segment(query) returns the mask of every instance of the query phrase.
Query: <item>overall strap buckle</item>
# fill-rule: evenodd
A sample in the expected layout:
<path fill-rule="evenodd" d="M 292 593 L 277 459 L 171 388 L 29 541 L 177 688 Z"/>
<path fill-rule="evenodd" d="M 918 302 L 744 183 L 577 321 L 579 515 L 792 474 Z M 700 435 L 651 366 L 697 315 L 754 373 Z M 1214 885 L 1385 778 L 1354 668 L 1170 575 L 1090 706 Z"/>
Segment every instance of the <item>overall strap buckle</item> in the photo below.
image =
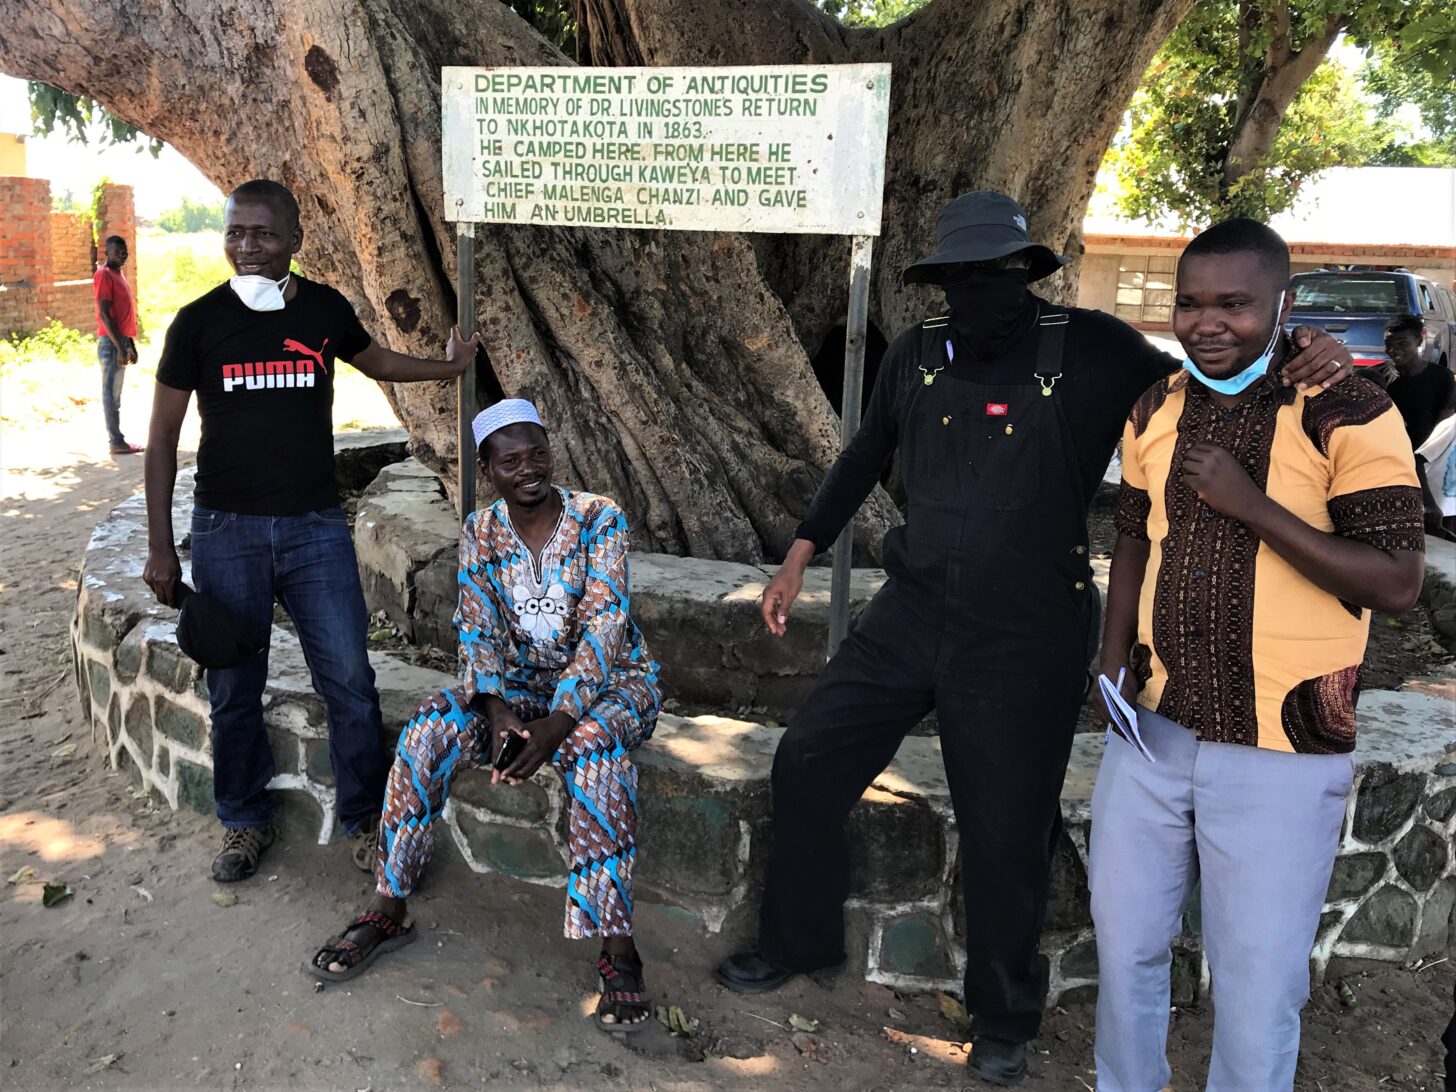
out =
<path fill-rule="evenodd" d="M 1039 314 L 1037 322 L 1038 328 L 1037 369 L 1035 376 L 1041 384 L 1042 397 L 1050 397 L 1057 381 L 1062 377 L 1062 362 L 1066 327 L 1069 322 L 1069 313 L 1057 310 L 1044 310 Z"/>

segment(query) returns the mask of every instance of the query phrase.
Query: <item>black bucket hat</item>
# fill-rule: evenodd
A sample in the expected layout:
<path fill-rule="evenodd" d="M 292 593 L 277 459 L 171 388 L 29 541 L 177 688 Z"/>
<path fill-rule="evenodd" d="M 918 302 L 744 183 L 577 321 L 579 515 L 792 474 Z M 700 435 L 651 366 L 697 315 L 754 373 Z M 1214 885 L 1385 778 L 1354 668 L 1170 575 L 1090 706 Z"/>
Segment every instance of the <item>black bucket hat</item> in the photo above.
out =
<path fill-rule="evenodd" d="M 1027 220 L 1021 207 L 1006 195 L 993 191 L 975 191 L 957 196 L 939 212 L 936 227 L 937 251 L 910 266 L 903 273 L 903 283 L 943 283 L 944 266 L 961 263 L 982 262 L 1024 252 L 1028 261 L 1028 280 L 1036 281 L 1056 272 L 1068 261 L 1045 246 L 1032 243 L 1026 231 Z"/>
<path fill-rule="evenodd" d="M 265 649 L 269 643 L 270 631 L 266 626 L 261 634 L 243 625 L 231 611 L 215 599 L 196 591 L 179 581 L 178 592 L 180 611 L 176 632 L 179 649 L 205 669 L 225 669 L 239 666 Z"/>

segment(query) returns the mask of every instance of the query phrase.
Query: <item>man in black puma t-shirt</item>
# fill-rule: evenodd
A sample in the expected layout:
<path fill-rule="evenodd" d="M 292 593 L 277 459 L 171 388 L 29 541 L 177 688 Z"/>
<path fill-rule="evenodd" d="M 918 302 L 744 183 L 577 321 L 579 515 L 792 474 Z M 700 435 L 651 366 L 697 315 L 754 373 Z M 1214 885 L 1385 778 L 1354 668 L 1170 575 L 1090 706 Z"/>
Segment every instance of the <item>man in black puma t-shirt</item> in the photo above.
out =
<path fill-rule="evenodd" d="M 294 274 L 289 278 L 296 291 L 283 310 L 263 312 L 250 311 L 229 284 L 222 284 L 182 309 L 170 329 L 158 373 L 159 382 L 173 389 L 195 392 L 203 429 L 196 479 L 195 503 L 202 508 L 269 516 L 293 515 L 336 507 L 331 409 L 336 360 L 352 361 L 372 343 L 349 304 L 337 290 Z"/>
<path fill-rule="evenodd" d="M 289 614 L 326 709 L 339 820 L 353 839 L 354 860 L 370 870 L 388 763 L 377 694 L 366 648 L 367 617 L 354 550 L 334 484 L 332 401 L 336 360 L 348 362 L 373 380 L 392 382 L 453 379 L 465 369 L 479 342 L 452 332 L 444 361 L 421 360 L 392 352 L 372 340 L 341 293 L 288 271 L 303 242 L 294 195 L 275 181 L 255 180 L 233 190 L 226 207 L 224 250 L 237 276 L 181 309 L 168 332 L 158 374 L 146 461 L 149 552 L 143 578 L 165 605 L 176 605 L 181 574 L 171 516 L 178 436 L 189 400 L 195 391 L 202 427 L 190 538 L 195 589 L 220 603 L 246 628 L 267 634 L 275 598 Z M 270 783 L 276 772 L 262 716 L 267 648 L 239 666 L 207 670 L 216 810 L 226 832 L 212 867 L 213 878 L 226 882 L 250 877 L 273 837 Z"/>

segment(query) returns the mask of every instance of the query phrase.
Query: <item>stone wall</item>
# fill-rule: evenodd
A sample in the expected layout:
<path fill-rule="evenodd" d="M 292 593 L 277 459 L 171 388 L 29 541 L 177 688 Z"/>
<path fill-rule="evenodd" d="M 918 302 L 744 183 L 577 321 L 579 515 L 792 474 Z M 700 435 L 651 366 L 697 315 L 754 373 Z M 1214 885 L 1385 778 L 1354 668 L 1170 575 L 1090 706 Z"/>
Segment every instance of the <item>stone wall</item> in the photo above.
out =
<path fill-rule="evenodd" d="M 785 637 L 775 638 L 765 632 L 759 613 L 760 595 L 771 573 L 756 566 L 636 552 L 631 557 L 633 616 L 643 629 L 662 668 L 665 691 L 684 707 L 747 712 L 771 721 L 785 722 L 807 693 L 825 662 L 829 616 L 829 569 L 810 568 Z M 386 467 L 360 499 L 355 530 L 361 573 L 370 610 L 383 610 L 406 637 L 416 643 L 450 649 L 456 641 L 451 622 L 457 594 L 458 522 L 437 478 L 420 463 L 410 460 Z M 863 568 L 853 573 L 851 610 L 857 613 L 884 581 L 883 571 Z"/>
<path fill-rule="evenodd" d="M 1341 850 L 1312 962 L 1318 976 L 1343 959 L 1409 960 L 1451 947 L 1456 878 L 1451 846 L 1456 827 L 1456 727 L 1452 716 L 1453 684 L 1447 677 L 1363 696 L 1357 780 L 1347 808 Z M 173 806 L 212 810 L 205 685 L 175 645 L 174 614 L 151 601 L 139 578 L 145 555 L 144 504 L 136 496 L 117 507 L 98 527 L 85 553 L 73 630 L 77 691 L 113 763 Z M 641 751 L 639 898 L 691 913 L 707 931 L 751 937 L 769 835 L 768 776 L 779 729 L 746 720 L 667 714 Z M 848 911 L 851 966 L 870 980 L 900 987 L 957 989 L 964 958 L 957 836 L 936 737 L 911 737 L 851 816 L 854 885 Z M 556 887 L 564 882 L 563 796 L 551 770 L 518 789 L 494 786 L 476 770 L 458 776 L 437 845 L 478 871 Z M 322 841 L 336 836 L 322 703 L 312 692 L 297 640 L 275 628 L 265 713 L 278 762 L 285 831 Z M 1096 964 L 1086 885 L 1086 852 L 1091 790 L 1103 745 L 1098 734 L 1078 736 L 1061 800 L 1067 829 L 1057 855 L 1044 942 L 1053 1000 L 1084 1000 L 1095 990 Z M 699 597 L 690 610 L 739 663 L 751 646 L 726 639 L 718 615 L 757 595 L 743 567 L 725 567 L 715 582 L 704 584 L 699 570 L 673 594 Z M 421 696 L 452 681 L 443 675 L 374 655 L 389 744 Z M 1175 958 L 1175 1000 L 1186 1003 L 1207 985 L 1194 911 Z M 1433 542 L 1433 586 L 1456 587 L 1456 552 Z M 657 577 L 678 579 L 674 565 L 642 565 L 633 569 L 639 604 Z M 391 475 L 390 496 L 429 485 L 409 468 Z M 372 529 L 361 518 L 358 536 L 388 537 L 379 525 L 387 506 L 374 505 Z M 190 476 L 179 479 L 177 526 L 185 526 Z M 369 465 L 354 442 L 353 465 Z M 395 576 L 409 567 L 396 557 Z"/>

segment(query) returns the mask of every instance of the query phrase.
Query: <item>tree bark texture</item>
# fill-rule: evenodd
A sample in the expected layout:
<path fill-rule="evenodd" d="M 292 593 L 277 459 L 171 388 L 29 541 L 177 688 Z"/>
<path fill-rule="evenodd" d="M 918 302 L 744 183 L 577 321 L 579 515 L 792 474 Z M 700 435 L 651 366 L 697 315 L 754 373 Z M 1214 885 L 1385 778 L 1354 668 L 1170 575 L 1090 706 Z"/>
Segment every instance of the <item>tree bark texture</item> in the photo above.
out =
<path fill-rule="evenodd" d="M 562 481 L 615 496 L 628 509 L 638 547 L 753 562 L 781 556 L 838 446 L 837 422 L 807 359 L 843 321 L 847 292 L 847 240 L 482 225 L 478 231 L 476 315 L 483 340 L 482 397 L 506 392 L 535 399 L 551 427 Z M 0 70 L 94 97 L 116 116 L 175 146 L 225 191 L 249 177 L 275 177 L 299 194 L 306 231 L 302 268 L 344 291 L 375 338 L 400 351 L 438 357 L 454 320 L 454 227 L 444 219 L 440 153 L 440 66 L 569 64 L 506 6 L 490 0 L 111 0 L 75 5 L 59 0 L 10 0 L 0 31 Z M 980 186 L 1005 189 L 1027 205 L 1033 235 L 1074 256 L 1080 253 L 1079 225 L 1101 156 L 1150 56 L 1194 0 L 989 0 L 975 5 L 943 0 L 885 31 L 849 31 L 802 0 L 582 0 L 578 51 L 589 64 L 726 64 L 890 61 L 895 64 L 885 219 L 870 317 L 890 335 L 940 304 L 927 290 L 900 287 L 899 270 L 933 244 L 934 212 L 955 193 Z M 452 384 L 386 387 L 419 457 L 452 484 L 456 448 Z M 897 517 L 886 495 L 876 492 L 856 524 L 857 554 L 873 557 L 881 534 Z M 1065 299 L 1075 292 L 1075 269 L 1056 288 Z"/>
<path fill-rule="evenodd" d="M 972 189 L 998 189 L 1013 196 L 1026 208 L 1031 236 L 1074 260 L 1065 270 L 1039 287 L 1061 303 L 1075 301 L 1083 219 L 1105 151 L 1152 56 L 1193 4 L 1188 0 L 980 0 L 937 0 L 887 29 L 848 29 L 805 0 L 576 0 L 579 51 L 591 64 L 892 63 L 891 103 L 882 237 L 876 243 L 870 318 L 888 340 L 910 323 L 944 309 L 937 292 L 901 284 L 902 269 L 934 248 L 935 214 L 952 197 Z M 841 338 L 847 299 L 847 248 L 842 240 L 792 236 L 754 236 L 763 276 L 788 308 L 800 339 L 812 358 L 828 339 Z M 625 40 L 636 52 L 618 53 Z"/>

